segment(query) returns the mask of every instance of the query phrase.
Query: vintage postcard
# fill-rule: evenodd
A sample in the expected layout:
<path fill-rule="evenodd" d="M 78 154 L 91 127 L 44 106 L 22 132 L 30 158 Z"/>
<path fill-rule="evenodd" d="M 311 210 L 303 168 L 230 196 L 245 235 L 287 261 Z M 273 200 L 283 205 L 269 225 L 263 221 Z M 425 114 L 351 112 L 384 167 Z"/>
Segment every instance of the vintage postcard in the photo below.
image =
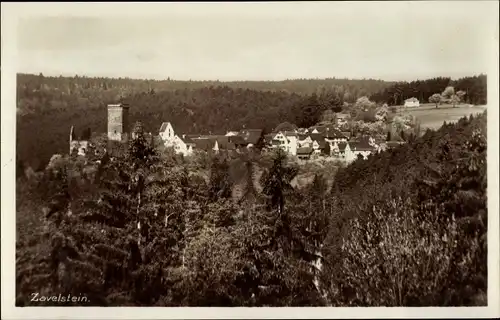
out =
<path fill-rule="evenodd" d="M 2 3 L 2 126 L 2 319 L 263 318 L 499 317 L 499 308 L 498 103 L 499 7 L 496 1 L 391 1 L 307 2 L 148 3 Z"/>

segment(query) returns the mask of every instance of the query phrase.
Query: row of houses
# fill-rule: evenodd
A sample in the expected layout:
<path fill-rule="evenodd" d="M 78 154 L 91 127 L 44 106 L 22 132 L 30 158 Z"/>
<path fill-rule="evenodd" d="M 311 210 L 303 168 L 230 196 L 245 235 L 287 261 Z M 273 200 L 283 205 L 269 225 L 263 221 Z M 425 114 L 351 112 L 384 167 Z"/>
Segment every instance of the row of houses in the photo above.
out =
<path fill-rule="evenodd" d="M 319 157 L 332 157 L 351 162 L 362 156 L 364 160 L 371 154 L 392 146 L 384 143 L 379 143 L 369 136 L 360 137 L 356 139 L 351 139 L 350 132 L 342 132 L 334 125 L 314 126 L 310 128 L 298 128 L 292 125 L 265 135 L 262 129 L 243 129 L 239 131 L 231 131 L 223 135 L 211 135 L 177 134 L 170 122 L 165 122 L 160 126 L 159 134 L 166 147 L 172 147 L 176 153 L 187 156 L 198 150 L 207 152 L 232 151 L 238 152 L 242 150 L 254 147 L 271 150 L 279 147 L 289 154 L 303 160 Z"/>
<path fill-rule="evenodd" d="M 166 147 L 170 147 L 174 148 L 175 152 L 186 156 L 191 154 L 196 150 L 208 152 L 209 151 L 219 152 L 220 150 L 231 151 L 239 151 L 245 148 L 251 148 L 256 146 L 263 147 L 263 129 L 246 129 L 235 132 L 230 132 L 225 135 L 211 135 L 189 134 L 176 134 L 172 125 L 170 122 L 163 122 L 159 131 L 159 135 L 163 141 Z"/>

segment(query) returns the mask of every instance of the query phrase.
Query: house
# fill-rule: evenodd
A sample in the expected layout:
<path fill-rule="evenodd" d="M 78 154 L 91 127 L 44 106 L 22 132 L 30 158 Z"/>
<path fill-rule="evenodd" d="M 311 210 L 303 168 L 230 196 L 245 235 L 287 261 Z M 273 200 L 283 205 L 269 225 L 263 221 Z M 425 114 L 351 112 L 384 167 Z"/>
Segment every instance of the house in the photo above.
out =
<path fill-rule="evenodd" d="M 395 148 L 405 143 L 401 142 L 395 141 L 388 141 L 380 144 L 380 151 L 384 151 L 386 150 Z"/>
<path fill-rule="evenodd" d="M 419 100 L 417 98 L 413 97 L 412 98 L 406 99 L 404 105 L 406 107 L 419 107 Z"/>
<path fill-rule="evenodd" d="M 173 128 L 170 122 L 163 122 L 160 128 L 159 133 L 160 136 L 163 141 L 167 142 L 174 139 L 175 135 L 174 129 Z"/>
<path fill-rule="evenodd" d="M 343 133 L 339 130 L 335 128 L 327 128 L 327 130 L 324 139 L 327 143 L 329 143 L 331 149 L 333 147 L 333 143 L 337 142 L 346 142 L 348 141 L 348 137 Z"/>
<path fill-rule="evenodd" d="M 272 145 L 273 139 L 275 135 L 274 133 L 272 133 L 264 135 L 264 138 L 265 146 L 271 148 L 274 146 Z"/>
<path fill-rule="evenodd" d="M 228 131 L 226 134 L 226 136 L 236 136 L 240 133 L 237 131 Z"/>
<path fill-rule="evenodd" d="M 175 135 L 174 149 L 177 154 L 183 154 L 184 156 L 188 156 L 192 154 L 196 145 L 193 140 L 185 136 L 181 137 Z"/>
<path fill-rule="evenodd" d="M 247 147 L 260 146 L 264 141 L 263 129 L 242 129 L 244 130 L 240 130 L 238 135 L 243 138 L 245 142 Z"/>
<path fill-rule="evenodd" d="M 298 140 L 298 146 L 301 147 L 312 147 L 312 143 L 313 141 L 309 134 L 298 134 L 297 138 Z"/>
<path fill-rule="evenodd" d="M 379 146 L 375 142 L 373 138 L 369 137 L 363 137 L 356 141 L 348 141 L 350 151 L 345 153 L 345 158 L 347 162 L 351 162 L 357 159 L 359 154 L 366 160 L 370 154 L 374 153 L 379 151 Z"/>
<path fill-rule="evenodd" d="M 237 149 L 245 148 L 248 144 L 243 137 L 239 135 L 229 136 L 225 135 L 228 137 L 228 142 L 234 144 L 236 150 Z"/>
<path fill-rule="evenodd" d="M 235 151 L 236 149 L 236 144 L 231 141 L 233 137 L 229 136 L 213 136 L 209 138 L 209 139 L 213 140 L 214 144 L 213 150 L 217 153 L 221 151 Z"/>
<path fill-rule="evenodd" d="M 296 155 L 297 153 L 298 141 L 298 134 L 293 131 L 287 131 L 283 132 L 279 131 L 281 132 L 275 133 L 272 137 L 271 143 L 271 147 L 275 148 L 278 147 L 282 148 L 283 150 L 292 155 Z"/>
<path fill-rule="evenodd" d="M 310 147 L 303 147 L 297 149 L 297 157 L 302 160 L 306 160 L 310 159 L 312 152 L 313 154 L 313 149 Z"/>
<path fill-rule="evenodd" d="M 298 142 L 297 135 L 294 131 L 286 131 L 285 134 L 286 139 L 287 143 L 286 151 L 290 154 L 295 156 L 297 153 Z"/>
<path fill-rule="evenodd" d="M 340 113 L 336 113 L 335 116 L 337 121 L 336 121 L 338 126 L 343 126 L 347 124 L 349 119 L 350 119 L 350 115 L 348 114 Z"/>
<path fill-rule="evenodd" d="M 351 151 L 350 147 L 348 142 L 334 142 L 331 150 L 331 154 L 335 157 L 343 159 L 345 159 L 346 155 L 346 153 L 350 153 Z"/>
<path fill-rule="evenodd" d="M 69 152 L 70 156 L 75 151 L 78 155 L 85 156 L 88 150 L 89 146 L 89 141 L 91 137 L 91 134 L 90 129 L 85 130 L 81 136 L 79 137 L 77 136 L 73 126 L 72 125 L 70 129 L 69 146 Z"/>
<path fill-rule="evenodd" d="M 324 149 L 327 142 L 323 140 L 313 140 L 312 147 L 314 155 L 315 154 L 320 154 L 323 149 Z"/>

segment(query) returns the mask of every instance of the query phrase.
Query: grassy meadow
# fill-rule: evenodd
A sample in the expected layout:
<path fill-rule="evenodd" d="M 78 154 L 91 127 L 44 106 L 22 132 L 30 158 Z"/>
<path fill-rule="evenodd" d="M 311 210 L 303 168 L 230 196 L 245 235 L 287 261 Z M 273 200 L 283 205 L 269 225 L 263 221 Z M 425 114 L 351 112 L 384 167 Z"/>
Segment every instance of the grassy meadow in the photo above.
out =
<path fill-rule="evenodd" d="M 480 114 L 486 110 L 486 106 L 471 106 L 463 104 L 454 107 L 451 105 L 445 104 L 441 105 L 436 109 L 434 104 L 423 104 L 417 108 L 407 108 L 401 107 L 397 111 L 404 115 L 412 115 L 418 118 L 421 122 L 421 128 L 425 130 L 428 128 L 436 130 L 440 128 L 445 120 L 448 124 L 450 122 L 455 122 L 465 116 Z"/>

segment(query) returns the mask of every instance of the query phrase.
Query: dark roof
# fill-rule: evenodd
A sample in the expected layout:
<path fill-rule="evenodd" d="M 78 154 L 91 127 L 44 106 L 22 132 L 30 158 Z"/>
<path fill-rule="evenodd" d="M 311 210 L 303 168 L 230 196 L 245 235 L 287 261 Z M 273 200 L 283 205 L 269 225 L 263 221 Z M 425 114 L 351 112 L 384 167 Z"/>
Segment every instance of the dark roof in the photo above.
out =
<path fill-rule="evenodd" d="M 350 117 L 350 116 L 349 114 L 337 113 L 336 116 L 338 118 L 345 119 Z"/>
<path fill-rule="evenodd" d="M 201 136 L 197 134 L 184 134 L 186 135 L 182 135 L 186 138 L 193 139 L 198 138 L 202 137 Z"/>
<path fill-rule="evenodd" d="M 398 146 L 402 144 L 401 142 L 395 141 L 388 141 L 387 143 L 386 141 L 386 146 L 390 148 L 393 148 Z"/>
<path fill-rule="evenodd" d="M 293 131 L 285 131 L 284 134 L 286 136 L 297 136 L 297 133 Z"/>
<path fill-rule="evenodd" d="M 205 151 L 209 151 L 213 149 L 214 145 L 215 144 L 213 140 L 205 138 L 196 138 L 192 140 L 194 142 L 195 146 L 195 148 Z"/>
<path fill-rule="evenodd" d="M 356 151 L 369 151 L 374 150 L 374 147 L 370 145 L 368 140 L 364 138 L 357 141 L 350 141 L 349 143 L 351 150 Z"/>
<path fill-rule="evenodd" d="M 337 145 L 339 149 L 340 152 L 344 152 L 348 144 L 347 142 L 339 142 L 341 143 L 337 143 Z"/>
<path fill-rule="evenodd" d="M 309 135 L 313 141 L 324 141 L 324 135 L 320 133 L 316 134 L 315 135 L 314 133 Z"/>
<path fill-rule="evenodd" d="M 325 147 L 326 143 L 324 140 L 313 140 L 316 141 L 318 144 L 320 149 L 323 149 Z"/>
<path fill-rule="evenodd" d="M 214 137 L 214 146 L 216 140 L 219 148 L 219 149 L 228 150 L 235 150 L 236 148 L 235 143 L 231 142 L 230 138 L 232 138 L 229 136 L 218 136 Z"/>
<path fill-rule="evenodd" d="M 309 147 L 301 147 L 303 148 L 298 148 L 297 151 L 297 155 L 307 155 L 312 153 L 313 149 Z"/>
<path fill-rule="evenodd" d="M 264 135 L 264 138 L 267 143 L 270 143 L 273 139 L 275 135 L 276 134 L 270 133 L 272 134 L 268 134 Z"/>
<path fill-rule="evenodd" d="M 190 138 L 186 136 L 183 137 L 181 136 L 178 137 L 187 145 L 195 145 L 195 142 Z"/>
<path fill-rule="evenodd" d="M 299 134 L 298 137 L 299 140 L 303 140 L 307 139 L 307 137 L 311 136 L 308 134 Z"/>
<path fill-rule="evenodd" d="M 326 130 L 326 126 L 313 126 L 309 128 L 310 133 L 311 132 L 315 130 L 315 129 L 320 133 L 324 133 Z"/>
<path fill-rule="evenodd" d="M 236 145 L 245 145 L 249 144 L 244 140 L 244 138 L 238 135 L 234 136 L 228 136 L 228 141 Z"/>
<path fill-rule="evenodd" d="M 263 131 L 262 129 L 243 129 L 245 130 L 240 130 L 239 135 L 240 136 L 249 144 L 257 144 L 260 138 L 262 137 Z"/>
<path fill-rule="evenodd" d="M 342 133 L 342 136 L 343 134 L 346 138 L 350 138 L 351 134 L 352 133 L 348 131 L 344 131 L 340 133 Z"/>
<path fill-rule="evenodd" d="M 327 138 L 347 138 L 339 129 L 334 126 L 327 126 L 325 134 L 326 139 Z"/>
<path fill-rule="evenodd" d="M 163 122 L 160 128 L 159 132 L 164 132 L 166 129 L 169 123 L 170 122 Z"/>

